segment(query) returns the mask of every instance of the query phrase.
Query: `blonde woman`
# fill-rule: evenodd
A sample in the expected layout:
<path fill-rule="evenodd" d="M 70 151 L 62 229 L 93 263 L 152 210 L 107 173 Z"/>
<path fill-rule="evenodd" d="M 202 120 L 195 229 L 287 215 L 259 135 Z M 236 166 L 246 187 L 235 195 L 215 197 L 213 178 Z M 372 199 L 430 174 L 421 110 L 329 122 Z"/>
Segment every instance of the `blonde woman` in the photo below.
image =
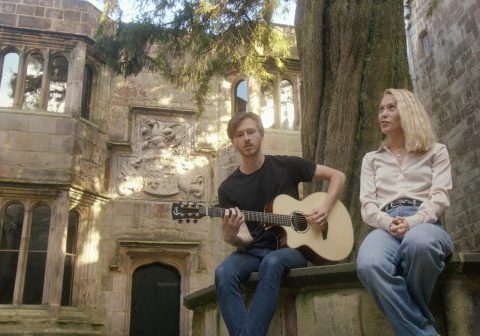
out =
<path fill-rule="evenodd" d="M 387 89 L 384 94 L 379 111 L 378 119 L 383 138 L 382 144 L 378 150 L 366 154 L 362 163 L 360 196 L 362 217 L 367 224 L 375 228 L 362 242 L 357 259 L 357 270 L 359 278 L 392 325 L 397 335 L 427 336 L 438 335 L 428 304 L 438 276 L 444 268 L 446 259 L 453 252 L 453 243 L 450 236 L 441 225 L 439 218 L 449 203 L 449 193 L 452 187 L 449 156 L 445 145 L 436 143 L 430 120 L 421 103 L 410 91 L 401 89 Z"/>

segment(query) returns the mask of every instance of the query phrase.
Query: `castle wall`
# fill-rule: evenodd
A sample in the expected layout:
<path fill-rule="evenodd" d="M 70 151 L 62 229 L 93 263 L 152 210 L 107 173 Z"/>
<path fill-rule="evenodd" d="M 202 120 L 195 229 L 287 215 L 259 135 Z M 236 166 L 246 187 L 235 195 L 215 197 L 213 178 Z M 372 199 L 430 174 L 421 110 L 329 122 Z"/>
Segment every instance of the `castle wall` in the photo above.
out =
<path fill-rule="evenodd" d="M 451 198 L 451 205 L 446 214 L 446 224 L 455 241 L 457 251 L 468 252 L 480 252 L 480 211 L 477 203 L 480 197 L 480 133 L 478 128 L 480 119 L 480 3 L 475 0 L 452 0 L 448 1 L 408 1 L 412 16 L 406 18 L 411 24 L 407 30 L 407 38 L 411 46 L 411 68 L 413 83 L 417 93 L 432 117 L 439 140 L 447 145 L 451 159 L 454 188 Z"/>
<path fill-rule="evenodd" d="M 93 38 L 95 34 L 101 14 L 99 10 L 86 1 L 80 0 L 2 0 L 0 3 L 0 24 L 12 27 L 34 29 L 76 34 L 86 36 Z"/>

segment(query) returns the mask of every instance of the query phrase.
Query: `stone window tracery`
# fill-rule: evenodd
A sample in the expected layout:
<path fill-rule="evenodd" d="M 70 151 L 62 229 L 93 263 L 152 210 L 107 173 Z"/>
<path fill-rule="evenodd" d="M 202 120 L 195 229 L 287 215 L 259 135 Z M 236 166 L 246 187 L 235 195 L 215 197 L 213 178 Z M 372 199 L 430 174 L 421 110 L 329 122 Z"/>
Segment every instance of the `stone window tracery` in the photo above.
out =
<path fill-rule="evenodd" d="M 68 66 L 68 61 L 65 57 L 61 56 L 55 56 L 52 61 L 52 65 L 50 69 L 49 100 L 48 98 L 47 110 L 53 112 L 63 113 L 65 110 L 65 102 L 67 86 Z"/>
<path fill-rule="evenodd" d="M 14 99 L 16 83 L 18 74 L 19 64 L 20 58 L 19 53 L 14 50 L 8 49 L 1 53 L 0 54 L 0 79 L 1 77 L 0 86 L 0 107 L 13 107 L 14 103 Z"/>
<path fill-rule="evenodd" d="M 42 304 L 42 299 L 50 220 L 50 206 L 44 203 L 39 203 L 29 206 L 30 202 L 24 203 L 17 201 L 13 201 L 4 208 L 0 222 L 1 227 L 0 246 L 0 304 Z"/>
<path fill-rule="evenodd" d="M 73 283 L 76 263 L 77 253 L 77 244 L 78 232 L 80 217 L 79 213 L 75 210 L 69 211 L 69 214 L 65 254 L 64 270 L 62 290 L 62 295 L 61 302 L 62 306 L 72 306 L 72 297 Z"/>
<path fill-rule="evenodd" d="M 46 274 L 48 254 L 48 246 L 51 233 L 50 229 L 52 218 L 52 208 L 50 204 L 44 201 L 38 201 L 31 199 L 26 199 L 22 201 L 14 200 L 5 202 L 0 211 L 0 304 L 31 304 L 38 305 L 45 302 L 44 284 L 51 275 Z M 74 274 L 76 265 L 78 234 L 80 219 L 80 214 L 75 210 L 71 210 L 69 213 L 65 245 L 65 255 L 61 301 L 62 306 L 72 306 L 72 294 Z"/>
<path fill-rule="evenodd" d="M 37 109 L 41 107 L 41 100 L 42 86 L 44 67 L 44 59 L 41 53 L 33 52 L 28 57 L 27 62 L 26 73 L 24 83 L 24 90 L 23 103 L 22 107 L 26 109 Z"/>
<path fill-rule="evenodd" d="M 291 130 L 295 129 L 297 120 L 295 113 L 294 100 L 293 84 L 288 80 L 285 79 L 280 82 L 280 128 L 284 129 Z"/>
<path fill-rule="evenodd" d="M 70 64 L 68 57 L 61 52 L 57 51 L 49 51 L 37 49 L 29 50 L 27 48 L 19 49 L 9 46 L 0 51 L 0 107 L 15 107 L 30 110 L 45 110 L 50 112 L 65 113 L 69 70 Z M 91 91 L 92 78 L 93 74 L 92 72 L 86 87 L 83 84 L 85 90 Z"/>
<path fill-rule="evenodd" d="M 22 236 L 25 212 L 24 206 L 19 202 L 12 202 L 6 206 L 0 219 L 1 228 L 0 231 L 0 304 L 12 304 L 15 285 L 15 280 L 17 277 L 17 268 L 20 250 L 20 245 Z"/>
<path fill-rule="evenodd" d="M 84 75 L 82 95 L 81 112 L 81 117 L 85 119 L 90 119 L 90 109 L 92 94 L 92 89 L 94 74 L 92 67 L 90 65 L 86 65 L 84 71 Z"/>
<path fill-rule="evenodd" d="M 242 79 L 236 84 L 235 89 L 235 113 L 242 113 L 247 112 L 248 98 L 249 93 L 248 90 L 248 84 L 246 80 Z"/>
<path fill-rule="evenodd" d="M 263 86 L 262 85 L 260 101 L 260 115 L 265 128 L 274 128 L 288 130 L 297 130 L 299 127 L 299 118 L 298 113 L 295 107 L 294 94 L 294 87 L 291 81 L 287 79 L 282 79 Z"/>
<path fill-rule="evenodd" d="M 49 206 L 41 203 L 35 206 L 32 210 L 32 214 L 30 226 L 30 234 L 23 238 L 28 240 L 27 261 L 25 271 L 25 279 L 22 304 L 42 304 L 42 299 L 47 253 L 49 231 L 51 214 Z"/>

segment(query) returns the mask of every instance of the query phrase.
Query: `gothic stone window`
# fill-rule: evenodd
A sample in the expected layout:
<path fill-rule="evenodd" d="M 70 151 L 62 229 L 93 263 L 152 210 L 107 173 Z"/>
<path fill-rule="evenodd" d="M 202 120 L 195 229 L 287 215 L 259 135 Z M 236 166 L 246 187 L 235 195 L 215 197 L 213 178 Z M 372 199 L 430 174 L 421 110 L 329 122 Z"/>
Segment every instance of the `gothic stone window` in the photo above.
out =
<path fill-rule="evenodd" d="M 26 211 L 23 203 L 16 201 L 7 204 L 3 212 L 0 225 L 0 304 L 42 304 L 42 298 L 50 221 L 50 208 L 47 204 L 41 203 L 34 204 L 30 211 Z"/>
<path fill-rule="evenodd" d="M 0 214 L 0 304 L 42 304 L 44 281 L 49 276 L 45 274 L 51 215 L 51 210 L 49 205 L 43 202 L 34 202 L 29 200 L 22 202 L 15 200 L 7 203 Z M 65 254 L 64 275 L 62 293 L 62 305 L 68 306 L 72 305 L 72 290 L 76 256 L 76 249 L 80 214 L 73 210 L 69 214 Z"/>
<path fill-rule="evenodd" d="M 23 108 L 28 109 L 36 109 L 40 108 L 41 102 L 42 86 L 44 67 L 44 60 L 42 54 L 37 52 L 33 52 L 28 57 L 26 74 L 25 78 L 24 87 Z"/>
<path fill-rule="evenodd" d="M 69 63 L 67 57 L 58 52 L 39 50 L 24 51 L 19 53 L 16 48 L 8 47 L 0 51 L 0 107 L 19 107 L 29 110 L 46 110 L 51 112 L 64 113 Z M 17 85 L 17 81 L 21 81 L 21 85 Z"/>
<path fill-rule="evenodd" d="M 248 96 L 248 85 L 247 81 L 242 79 L 236 84 L 235 89 L 235 102 L 234 106 L 235 110 L 235 113 L 242 113 L 247 112 Z"/>
<path fill-rule="evenodd" d="M 294 87 L 291 81 L 287 79 L 282 79 L 282 80 L 262 86 L 261 93 L 261 106 L 260 115 L 265 128 L 274 128 L 288 130 L 298 130 L 299 126 L 299 118 L 298 113 L 295 108 L 294 99 Z"/>
<path fill-rule="evenodd" d="M 84 75 L 82 95 L 81 112 L 81 117 L 85 119 L 90 119 L 90 108 L 92 95 L 93 89 L 92 91 L 93 80 L 94 74 L 92 66 L 86 64 L 84 71 Z"/>
<path fill-rule="evenodd" d="M 0 55 L 0 79 L 1 77 L 0 86 L 0 107 L 13 107 L 14 103 L 14 97 L 20 57 L 18 52 L 13 49 L 5 49 Z"/>
<path fill-rule="evenodd" d="M 68 65 L 68 61 L 64 56 L 58 55 L 53 57 L 52 65 L 50 69 L 50 77 L 49 94 L 47 108 L 48 111 L 62 113 L 65 111 L 65 102 L 67 86 Z"/>
<path fill-rule="evenodd" d="M 72 293 L 74 276 L 74 272 L 76 263 L 77 251 L 77 242 L 79 223 L 80 216 L 78 212 L 72 209 L 69 214 L 65 254 L 64 271 L 61 302 L 62 306 L 72 306 Z"/>

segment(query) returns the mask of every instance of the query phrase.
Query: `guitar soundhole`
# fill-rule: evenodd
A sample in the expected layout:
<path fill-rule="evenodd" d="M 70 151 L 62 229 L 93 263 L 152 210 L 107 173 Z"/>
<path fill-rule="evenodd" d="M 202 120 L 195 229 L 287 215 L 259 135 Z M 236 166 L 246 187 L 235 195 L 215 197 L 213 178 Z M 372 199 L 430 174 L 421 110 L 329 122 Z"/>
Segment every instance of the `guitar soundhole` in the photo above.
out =
<path fill-rule="evenodd" d="M 308 220 L 307 219 L 304 214 L 303 214 L 299 212 L 294 212 L 292 215 L 291 224 L 292 228 L 297 232 L 304 232 L 308 230 L 309 226 Z"/>

